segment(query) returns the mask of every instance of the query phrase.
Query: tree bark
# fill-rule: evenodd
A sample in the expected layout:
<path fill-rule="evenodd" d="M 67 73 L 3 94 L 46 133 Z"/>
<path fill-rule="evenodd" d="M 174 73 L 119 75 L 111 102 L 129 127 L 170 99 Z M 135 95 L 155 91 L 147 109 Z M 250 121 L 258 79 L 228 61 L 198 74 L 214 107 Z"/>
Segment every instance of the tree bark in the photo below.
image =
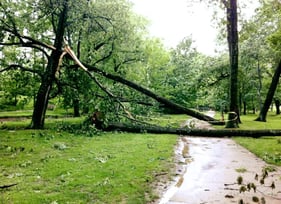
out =
<path fill-rule="evenodd" d="M 234 114 L 229 114 L 228 119 L 229 117 L 229 119 L 226 124 L 226 128 L 237 128 L 238 126 L 238 122 L 240 122 L 240 116 L 238 104 L 238 41 L 237 20 L 237 1 L 235 0 L 231 0 L 227 1 L 224 1 L 225 7 L 226 5 L 227 25 L 227 37 L 229 49 L 230 69 L 230 106 L 230 113 L 235 111 L 236 115 L 234 117 Z"/>
<path fill-rule="evenodd" d="M 117 75 L 114 75 L 106 72 L 95 67 L 90 65 L 86 65 L 89 69 L 89 71 L 92 71 L 101 75 L 107 78 L 123 84 L 140 92 L 143 94 L 152 98 L 161 104 L 162 104 L 167 108 L 171 109 L 175 111 L 180 112 L 183 114 L 186 114 L 198 119 L 206 121 L 213 124 L 222 125 L 225 123 L 221 121 L 220 121 L 194 110 L 185 107 L 175 103 L 165 98 L 160 96 L 149 90 L 135 83 L 125 79 Z"/>
<path fill-rule="evenodd" d="M 271 104 L 277 87 L 279 80 L 281 72 L 281 60 L 280 60 L 278 65 L 276 69 L 271 83 L 268 91 L 267 94 L 266 98 L 259 115 L 257 119 L 254 120 L 259 121 L 266 122 L 266 118 L 268 110 Z"/>
<path fill-rule="evenodd" d="M 53 50 L 48 60 L 48 64 L 47 65 L 46 70 L 42 78 L 41 84 L 39 90 L 37 94 L 32 117 L 31 128 L 34 129 L 42 129 L 44 126 L 45 116 L 49 99 L 50 92 L 52 88 L 52 85 L 55 79 L 55 75 L 58 69 L 62 52 L 63 39 L 66 25 L 67 14 L 68 10 L 68 0 L 64 0 L 63 7 L 63 9 L 60 14 L 59 19 L 59 20 L 56 32 L 56 36 L 54 44 L 55 50 Z"/>
<path fill-rule="evenodd" d="M 174 128 L 155 126 L 130 125 L 126 124 L 118 123 L 110 123 L 105 127 L 101 130 L 108 131 L 122 131 L 136 133 L 145 133 L 143 132 L 158 134 L 174 134 L 184 136 L 189 136 L 212 137 L 228 137 L 237 136 L 258 138 L 264 136 L 281 136 L 281 130 L 250 130 L 228 129 L 219 129 L 215 130 L 203 129 L 196 129 L 178 128 Z"/>

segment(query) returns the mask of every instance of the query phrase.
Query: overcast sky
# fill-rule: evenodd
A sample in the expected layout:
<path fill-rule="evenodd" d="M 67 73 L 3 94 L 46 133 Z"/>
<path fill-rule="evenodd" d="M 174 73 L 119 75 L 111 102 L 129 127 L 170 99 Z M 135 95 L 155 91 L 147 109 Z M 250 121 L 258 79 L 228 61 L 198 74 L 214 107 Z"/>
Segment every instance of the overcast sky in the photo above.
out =
<path fill-rule="evenodd" d="M 157 37 L 161 38 L 167 47 L 175 47 L 183 38 L 192 34 L 192 38 L 196 41 L 195 44 L 198 50 L 206 54 L 214 54 L 215 45 L 216 31 L 211 25 L 212 24 L 211 19 L 212 13 L 211 9 L 206 6 L 202 3 L 191 7 L 186 0 L 131 0 L 134 5 L 134 10 L 138 13 L 150 20 L 151 23 L 149 27 L 150 34 Z"/>
<path fill-rule="evenodd" d="M 216 47 L 216 40 L 217 32 L 213 25 L 212 18 L 213 12 L 212 8 L 206 6 L 205 3 L 196 3 L 192 5 L 186 0 L 130 0 L 134 5 L 134 10 L 138 13 L 147 18 L 151 23 L 149 27 L 150 35 L 161 38 L 167 47 L 175 47 L 184 37 L 192 35 L 192 39 L 196 42 L 194 44 L 201 53 L 213 55 Z M 244 0 L 242 1 L 248 5 L 241 11 L 244 15 L 250 17 L 254 10 L 258 5 L 258 1 Z"/>

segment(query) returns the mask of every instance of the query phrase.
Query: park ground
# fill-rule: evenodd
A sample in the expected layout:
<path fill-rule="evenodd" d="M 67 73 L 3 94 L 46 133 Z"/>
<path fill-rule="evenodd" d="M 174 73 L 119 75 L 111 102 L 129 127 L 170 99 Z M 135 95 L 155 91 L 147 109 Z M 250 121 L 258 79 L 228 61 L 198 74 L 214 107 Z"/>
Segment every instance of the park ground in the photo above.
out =
<path fill-rule="evenodd" d="M 112 132 L 114 133 L 105 133 L 89 134 L 94 131 L 78 132 L 71 130 L 72 126 L 63 119 L 59 118 L 47 119 L 46 130 L 23 130 L 22 127 L 31 121 L 25 120 L 1 122 L 0 141 L 0 182 L 0 186 L 16 184 L 14 186 L 0 189 L 2 203 L 112 203 L 157 203 L 165 191 L 172 185 L 175 178 L 179 178 L 183 171 L 179 166 L 184 167 L 186 163 L 179 162 L 175 167 L 175 147 L 180 144 L 181 138 L 175 135 L 135 134 Z M 245 146 L 261 158 L 271 165 L 281 165 L 281 158 L 280 137 L 265 137 L 260 139 L 242 138 L 234 138 L 236 142 Z M 252 123 L 253 116 L 244 117 L 244 122 L 241 128 L 248 129 L 279 128 L 280 116 L 271 115 L 268 123 Z M 183 116 L 169 116 L 165 118 L 170 124 L 176 121 L 180 124 L 187 119 Z M 241 166 L 241 171 L 250 171 L 245 167 Z M 72 124 L 77 119 L 71 119 Z M 183 151 L 188 153 L 187 148 Z M 191 142 L 188 146 L 192 147 Z"/>

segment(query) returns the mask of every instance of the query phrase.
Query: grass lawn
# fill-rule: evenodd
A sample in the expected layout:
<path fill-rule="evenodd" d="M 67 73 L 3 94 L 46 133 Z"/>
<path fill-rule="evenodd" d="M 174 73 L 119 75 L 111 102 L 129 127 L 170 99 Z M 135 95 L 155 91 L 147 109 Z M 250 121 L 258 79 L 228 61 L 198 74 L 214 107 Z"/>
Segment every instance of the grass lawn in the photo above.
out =
<path fill-rule="evenodd" d="M 259 157 L 266 161 L 267 163 L 281 166 L 281 137 L 263 137 L 256 139 L 252 138 L 240 137 L 234 137 L 233 139 L 238 143 L 248 149 Z M 274 113 L 269 112 L 267 119 L 267 122 L 257 122 L 253 120 L 258 117 L 256 116 L 258 115 L 252 115 L 252 114 L 244 116 L 241 116 L 242 124 L 239 125 L 241 130 L 242 129 L 281 129 L 281 115 L 277 115 Z"/>
<path fill-rule="evenodd" d="M 173 160 L 174 148 L 178 136 L 172 135 L 136 134 L 106 133 L 92 137 L 86 137 L 82 135 L 74 135 L 69 133 L 50 130 L 34 131 L 36 130 L 0 130 L 0 186 L 17 183 L 17 185 L 6 190 L 0 190 L 0 203 L 77 203 L 146 203 L 155 199 L 156 197 L 150 184 L 158 179 L 158 175 L 166 174 L 170 175 L 170 170 L 173 165 Z"/>
<path fill-rule="evenodd" d="M 158 197 L 153 191 L 152 183 L 160 179 L 161 175 L 172 176 L 171 169 L 174 165 L 173 157 L 175 145 L 177 141 L 177 135 L 134 134 L 124 133 L 101 133 L 92 137 L 88 137 L 83 132 L 74 134 L 58 129 L 58 124 L 76 124 L 81 122 L 82 118 L 47 118 L 45 126 L 46 130 L 24 130 L 31 120 L 0 122 L 0 161 L 0 186 L 12 184 L 18 184 L 8 189 L 0 189 L 0 203 L 46 203 L 50 204 L 65 203 L 122 203 L 143 204 L 154 200 Z M 234 137 L 236 142 L 244 146 L 270 164 L 281 165 L 281 137 L 264 137 L 257 139 L 241 137 Z M 239 129 L 281 129 L 281 116 L 269 114 L 267 123 L 259 122 L 254 122 L 256 115 L 241 116 L 242 122 Z M 184 115 L 163 115 L 150 119 L 150 122 L 160 125 L 177 126 L 188 118 Z M 17 116 L 22 115 L 18 113 L 11 113 Z M 2 115 L 9 115 L 8 112 Z"/>

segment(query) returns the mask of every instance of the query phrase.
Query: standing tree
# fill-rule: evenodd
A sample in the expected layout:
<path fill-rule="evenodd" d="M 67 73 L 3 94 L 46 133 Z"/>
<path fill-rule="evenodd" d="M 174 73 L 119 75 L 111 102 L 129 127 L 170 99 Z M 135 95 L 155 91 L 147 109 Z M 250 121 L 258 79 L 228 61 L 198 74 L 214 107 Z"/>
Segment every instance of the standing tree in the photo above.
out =
<path fill-rule="evenodd" d="M 263 22 L 266 27 L 267 33 L 268 31 L 272 32 L 267 35 L 267 40 L 269 43 L 271 48 L 273 48 L 271 55 L 276 55 L 275 60 L 275 62 L 277 57 L 279 60 L 274 72 L 269 89 L 268 90 L 267 94 L 259 115 L 256 119 L 256 121 L 259 121 L 266 122 L 266 118 L 269 108 L 272 103 L 278 85 L 281 72 L 280 47 L 281 49 L 280 42 L 281 30 L 280 25 L 280 21 L 281 5 L 279 1 L 273 1 L 269 3 L 268 2 L 264 2 L 259 14 L 261 16 L 266 18 Z M 277 102 L 278 105 L 278 99 L 276 102 Z"/>
<path fill-rule="evenodd" d="M 58 17 L 57 25 L 54 26 L 55 32 L 54 50 L 52 50 L 51 54 L 48 59 L 48 63 L 43 76 L 42 82 L 38 91 L 34 108 L 32 119 L 31 128 L 39 129 L 44 127 L 44 121 L 51 90 L 56 77 L 55 75 L 59 70 L 60 63 L 63 52 L 62 50 L 64 37 L 66 26 L 68 11 L 68 0 L 64 0 L 58 5 L 59 14 L 58 12 L 59 19 Z M 55 12 L 51 14 L 55 16 Z"/>
<path fill-rule="evenodd" d="M 229 50 L 230 68 L 230 98 L 229 111 L 228 121 L 226 124 L 226 128 L 237 128 L 238 126 L 239 119 L 238 94 L 238 41 L 237 20 L 237 0 L 223 0 L 223 3 L 226 8 L 227 22 L 227 38 Z"/>
<path fill-rule="evenodd" d="M 256 121 L 259 121 L 266 122 L 266 118 L 268 110 L 272 102 L 275 92 L 276 89 L 279 82 L 279 80 L 281 72 L 281 60 L 280 60 L 272 78 L 272 80 L 269 89 L 267 93 L 266 98 L 259 115 Z"/>
<path fill-rule="evenodd" d="M 1 13 L 0 27 L 2 36 L 0 45 L 5 46 L 16 46 L 29 56 L 32 54 L 31 49 L 35 50 L 39 53 L 43 53 L 47 60 L 47 65 L 43 72 L 30 68 L 25 68 L 17 60 L 12 64 L 8 65 L 6 69 L 0 71 L 19 68 L 24 71 L 29 71 L 39 75 L 41 78 L 41 84 L 37 93 L 32 119 L 31 128 L 43 128 L 44 124 L 45 115 L 52 87 L 55 81 L 55 76 L 58 71 L 61 59 L 64 33 L 65 32 L 68 9 L 68 0 L 64 0 L 59 2 L 45 1 L 36 2 L 32 1 L 15 1 L 12 3 L 9 1 L 1 1 L 0 5 Z M 50 34 L 51 30 L 46 19 L 49 15 L 51 16 L 54 34 L 54 36 Z M 47 45 L 53 41 L 53 46 Z M 35 39 L 35 34 L 38 37 Z M 41 38 L 41 41 L 37 40 Z"/>

